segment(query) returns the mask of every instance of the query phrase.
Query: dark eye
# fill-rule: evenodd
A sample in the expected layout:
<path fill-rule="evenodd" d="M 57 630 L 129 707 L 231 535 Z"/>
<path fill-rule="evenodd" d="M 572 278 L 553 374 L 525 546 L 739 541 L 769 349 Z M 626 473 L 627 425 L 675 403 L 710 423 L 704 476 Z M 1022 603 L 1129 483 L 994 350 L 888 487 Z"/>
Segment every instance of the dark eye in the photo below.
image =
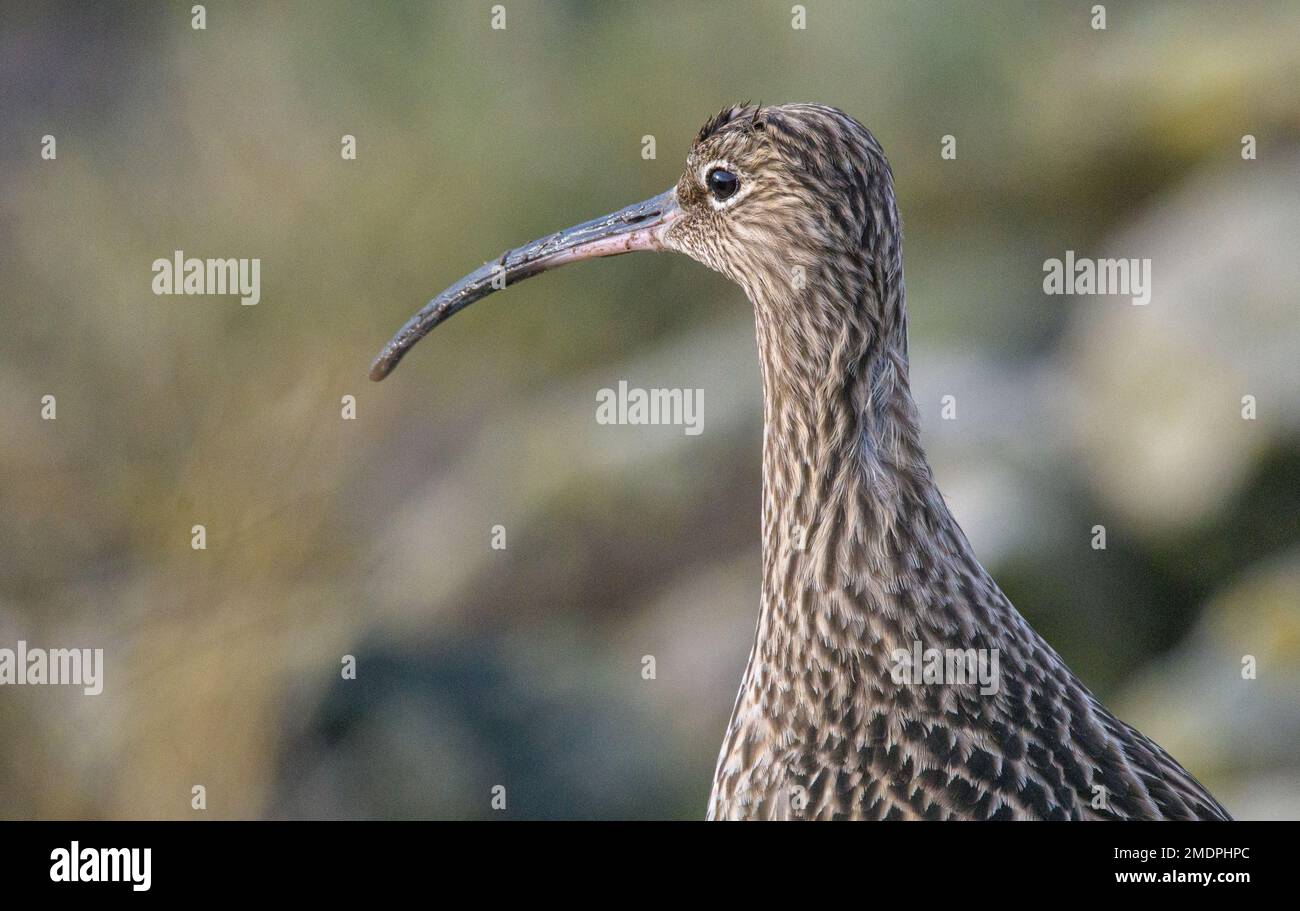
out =
<path fill-rule="evenodd" d="M 715 198 L 721 201 L 729 198 L 735 194 L 739 186 L 739 180 L 736 175 L 722 168 L 715 168 L 708 173 L 707 181 L 709 190 Z"/>

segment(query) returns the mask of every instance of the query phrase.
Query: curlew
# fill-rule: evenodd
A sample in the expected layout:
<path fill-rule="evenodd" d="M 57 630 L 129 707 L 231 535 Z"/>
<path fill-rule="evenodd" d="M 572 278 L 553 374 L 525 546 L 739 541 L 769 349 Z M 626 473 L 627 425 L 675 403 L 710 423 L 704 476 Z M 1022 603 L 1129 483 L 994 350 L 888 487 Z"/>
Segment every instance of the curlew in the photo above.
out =
<path fill-rule="evenodd" d="M 729 107 L 707 121 L 695 139 L 678 184 L 656 197 L 515 248 L 440 293 L 404 325 L 372 365 L 371 379 L 383 380 L 412 346 L 436 325 L 492 291 L 570 262 L 640 250 L 681 252 L 739 283 L 754 307 L 763 386 L 762 597 L 756 635 L 720 753 L 708 809 L 709 818 L 1016 819 L 1227 819 L 1221 804 L 1161 747 L 1110 713 L 1020 615 L 979 562 L 939 491 L 921 445 L 917 409 L 910 392 L 900 223 L 890 167 L 876 138 L 851 116 L 821 104 Z"/>

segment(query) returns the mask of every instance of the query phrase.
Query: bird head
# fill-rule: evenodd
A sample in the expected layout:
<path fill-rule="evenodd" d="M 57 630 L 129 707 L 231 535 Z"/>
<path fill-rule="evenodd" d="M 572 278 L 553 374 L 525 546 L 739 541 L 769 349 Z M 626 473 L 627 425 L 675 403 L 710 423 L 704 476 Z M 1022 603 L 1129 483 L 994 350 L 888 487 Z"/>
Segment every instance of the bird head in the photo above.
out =
<path fill-rule="evenodd" d="M 374 361 L 370 377 L 381 381 L 417 341 L 440 323 L 481 297 L 566 263 L 642 250 L 681 252 L 739 283 L 758 310 L 759 320 L 789 338 L 808 337 L 828 325 L 874 323 L 876 331 L 894 285 L 901 289 L 899 226 L 889 166 L 878 143 L 866 128 L 838 109 L 809 103 L 764 107 L 736 104 L 707 120 L 687 154 L 686 169 L 674 187 L 650 199 L 514 248 L 444 290 L 409 320 Z"/>

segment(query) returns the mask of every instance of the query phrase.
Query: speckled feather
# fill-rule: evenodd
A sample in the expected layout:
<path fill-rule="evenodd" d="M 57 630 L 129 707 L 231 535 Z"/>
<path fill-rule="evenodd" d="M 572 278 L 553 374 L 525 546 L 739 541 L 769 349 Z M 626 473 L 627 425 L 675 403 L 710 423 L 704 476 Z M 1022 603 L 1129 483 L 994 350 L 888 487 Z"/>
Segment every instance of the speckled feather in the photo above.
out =
<path fill-rule="evenodd" d="M 676 195 L 690 215 L 666 233 L 666 244 L 733 278 L 754 304 L 764 390 L 762 603 L 755 640 L 720 755 L 708 811 L 709 818 L 1016 819 L 1131 819 L 1228 818 L 1216 800 L 1162 748 L 1109 713 L 1017 612 L 977 560 L 936 485 L 921 445 L 917 411 L 909 389 L 901 230 L 889 165 L 875 137 L 856 120 L 829 106 L 797 104 L 774 107 L 731 106 L 707 122 L 695 141 Z M 923 648 L 997 649 L 1001 684 L 996 695 L 981 695 L 978 684 L 899 684 L 891 677 L 892 653 L 920 642 Z M 740 176 L 741 191 L 723 206 L 706 199 L 705 173 L 720 163 Z"/>

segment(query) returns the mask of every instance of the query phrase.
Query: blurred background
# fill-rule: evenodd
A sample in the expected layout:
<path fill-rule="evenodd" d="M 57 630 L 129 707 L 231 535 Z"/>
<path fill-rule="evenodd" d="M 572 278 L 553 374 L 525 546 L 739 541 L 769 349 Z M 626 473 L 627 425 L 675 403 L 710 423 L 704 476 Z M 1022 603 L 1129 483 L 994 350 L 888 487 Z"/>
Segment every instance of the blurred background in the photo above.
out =
<path fill-rule="evenodd" d="M 1109 4 L 1105 31 L 1091 28 L 1092 3 L 809 2 L 799 31 L 788 2 L 622 3 L 503 0 L 506 29 L 493 30 L 490 2 L 207 4 L 205 30 L 194 30 L 190 4 L 3 4 L 0 53 L 0 645 L 105 648 L 104 695 L 67 687 L 0 687 L 0 816 L 7 818 L 700 818 L 758 613 L 761 401 L 752 312 L 739 289 L 681 256 L 631 256 L 563 270 L 494 298 L 438 330 L 381 386 L 365 379 L 371 358 L 411 313 L 447 284 L 510 246 L 662 191 L 674 182 L 699 124 L 731 101 L 820 101 L 844 108 L 875 131 L 893 162 L 905 225 L 913 382 L 936 475 L 982 560 L 1020 609 L 1112 709 L 1165 746 L 1239 817 L 1300 817 L 1300 82 L 1300 7 L 1290 2 Z M 262 301 L 153 295 L 151 263 L 178 250 L 195 257 L 260 257 Z M 1066 252 L 1152 258 L 1153 298 L 1044 296 L 1043 262 Z M 705 431 L 595 424 L 595 391 L 618 384 L 703 388 Z M 207 550 L 191 550 L 192 525 L 207 526 Z M 190 809 L 193 786 L 207 788 L 207 812 Z M 57 397 L 57 420 L 40 419 L 43 395 Z M 957 420 L 939 419 L 946 394 L 957 396 Z M 957 159 L 940 158 L 942 136 L 956 137 Z M 356 136 L 357 160 L 340 156 L 343 135 Z M 1091 548 L 1093 525 L 1107 527 L 1107 549 Z M 343 655 L 356 656 L 357 680 L 341 677 Z M 507 787 L 504 812 L 488 804 L 496 784 Z M 45 134 L 57 138 L 57 159 L 40 158 Z M 356 420 L 341 419 L 344 395 L 357 398 Z M 1256 137 L 1257 159 L 1242 159 L 1243 135 Z M 1257 418 L 1242 419 L 1242 396 L 1256 397 Z"/>

